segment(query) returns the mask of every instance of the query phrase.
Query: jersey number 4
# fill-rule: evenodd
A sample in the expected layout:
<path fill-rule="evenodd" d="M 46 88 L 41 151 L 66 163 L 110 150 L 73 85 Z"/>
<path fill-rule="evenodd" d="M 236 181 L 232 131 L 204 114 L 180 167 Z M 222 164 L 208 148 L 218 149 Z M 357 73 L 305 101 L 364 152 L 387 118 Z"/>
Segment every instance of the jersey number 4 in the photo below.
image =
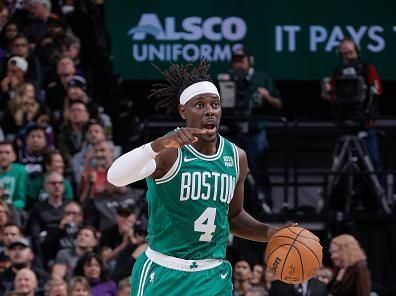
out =
<path fill-rule="evenodd" d="M 213 237 L 213 233 L 215 232 L 216 226 L 214 222 L 215 222 L 216 212 L 216 208 L 208 207 L 194 223 L 194 231 L 204 233 L 200 236 L 199 241 L 209 242 L 211 241 Z"/>

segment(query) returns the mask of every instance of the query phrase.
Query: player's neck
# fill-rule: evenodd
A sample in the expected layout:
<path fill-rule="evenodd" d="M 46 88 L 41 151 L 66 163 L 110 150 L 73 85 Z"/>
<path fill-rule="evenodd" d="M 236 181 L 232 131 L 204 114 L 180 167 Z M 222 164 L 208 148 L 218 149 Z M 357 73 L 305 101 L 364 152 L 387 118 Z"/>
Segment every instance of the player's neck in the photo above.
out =
<path fill-rule="evenodd" d="M 205 155 L 213 155 L 217 153 L 219 144 L 219 137 L 217 136 L 215 140 L 211 142 L 199 141 L 191 145 L 197 150 L 197 151 Z"/>

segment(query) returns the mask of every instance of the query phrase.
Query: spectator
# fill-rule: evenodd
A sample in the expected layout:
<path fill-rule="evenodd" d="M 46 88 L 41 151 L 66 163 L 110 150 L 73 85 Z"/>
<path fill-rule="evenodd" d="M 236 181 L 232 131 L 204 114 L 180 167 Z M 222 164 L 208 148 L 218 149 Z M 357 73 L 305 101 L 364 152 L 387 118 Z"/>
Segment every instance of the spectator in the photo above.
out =
<path fill-rule="evenodd" d="M 113 261 L 111 263 L 115 264 L 107 264 L 107 266 L 111 266 L 112 269 L 111 276 L 112 279 L 117 282 L 129 275 L 131 270 L 132 270 L 137 258 L 146 250 L 148 245 L 146 241 L 147 231 L 147 227 L 146 223 L 141 220 L 137 220 L 134 226 L 127 237 L 128 239 L 123 241 L 113 252 L 111 255 L 117 254 Z M 102 258 L 109 260 L 109 258 L 106 253 L 107 252 L 102 251 Z"/>
<path fill-rule="evenodd" d="M 124 278 L 123 280 L 119 281 L 118 285 L 117 296 L 130 296 L 131 290 L 131 286 L 129 278 Z"/>
<path fill-rule="evenodd" d="M 25 77 L 28 70 L 28 62 L 23 57 L 13 56 L 8 60 L 7 64 L 7 68 L 5 77 L 1 81 L 1 98 L 3 102 L 8 102 L 11 97 L 15 91 L 16 87 L 20 84 L 27 81 Z"/>
<path fill-rule="evenodd" d="M 112 251 L 106 253 L 104 257 L 105 262 L 109 261 L 110 259 L 114 258 L 118 255 L 121 250 L 125 248 L 125 244 L 129 241 L 129 236 L 130 236 L 137 219 L 137 216 L 132 208 L 124 207 L 118 207 L 117 210 L 116 220 L 116 224 L 108 228 L 102 232 L 100 247 L 108 249 Z"/>
<path fill-rule="evenodd" d="M 330 245 L 330 252 L 331 258 L 335 267 L 334 276 L 329 285 L 331 293 L 337 296 L 369 296 L 371 291 L 371 277 L 370 272 L 367 266 L 366 256 L 358 241 L 352 236 L 348 234 L 342 234 L 332 238 Z"/>
<path fill-rule="evenodd" d="M 44 287 L 44 296 L 68 296 L 68 287 L 66 282 L 60 279 L 52 279 L 46 283 Z"/>
<path fill-rule="evenodd" d="M 15 277 L 15 284 L 14 282 L 16 295 L 33 296 L 37 295 L 36 294 L 36 289 L 39 287 L 37 278 L 35 274 L 31 269 L 27 268 L 21 268 L 23 269 L 19 270 Z"/>
<path fill-rule="evenodd" d="M 25 238 L 22 238 L 12 241 L 8 248 L 8 253 L 11 262 L 11 266 L 0 273 L 0 294 L 10 291 L 14 290 L 14 282 L 17 272 L 23 268 L 28 268 L 32 270 L 36 276 L 38 281 L 38 287 L 43 288 L 45 283 L 51 278 L 48 273 L 35 265 L 33 260 L 34 258 L 34 254 L 29 241 Z"/>
<path fill-rule="evenodd" d="M 87 78 L 88 82 L 92 83 L 93 79 L 93 70 L 91 66 L 86 61 L 86 59 L 81 58 L 81 43 L 79 38 L 73 35 L 66 35 L 61 46 L 61 56 L 64 56 L 72 58 L 75 64 L 78 73 L 86 78 Z M 84 43 L 88 40 L 83 40 Z M 90 56 L 90 61 L 92 58 Z"/>
<path fill-rule="evenodd" d="M 8 248 L 11 243 L 12 242 L 22 237 L 23 234 L 22 229 L 20 226 L 11 222 L 9 223 L 8 223 L 4 226 L 3 237 L 3 242 L 6 248 L 7 247 Z"/>
<path fill-rule="evenodd" d="M 6 200 L 10 205 L 11 203 L 17 209 L 23 209 L 27 203 L 25 198 L 28 175 L 26 170 L 24 166 L 13 162 L 16 160 L 16 156 L 12 142 L 4 142 L 0 142 L 0 184 L 2 188 L 2 194 L 3 200 Z"/>
<path fill-rule="evenodd" d="M 76 266 L 75 270 L 74 275 L 79 276 L 84 276 L 88 281 L 90 285 L 92 293 L 92 296 L 116 296 L 117 290 L 116 284 L 110 279 L 105 269 L 102 261 L 98 255 L 92 252 L 88 252 L 79 259 Z"/>
<path fill-rule="evenodd" d="M 251 285 L 254 286 L 263 286 L 264 288 L 265 282 L 265 276 L 264 267 L 260 264 L 254 264 L 252 272 L 252 276 L 250 280 Z"/>
<path fill-rule="evenodd" d="M 86 126 L 90 119 L 90 115 L 85 104 L 80 101 L 74 101 L 69 106 L 69 117 L 67 118 L 65 123 L 62 127 L 60 132 L 58 136 L 58 146 L 60 150 L 68 163 L 71 157 L 82 149 L 83 142 L 84 138 L 84 133 Z"/>
<path fill-rule="evenodd" d="M 54 259 L 59 251 L 65 249 L 73 249 L 75 245 L 75 241 L 82 223 L 83 218 L 81 206 L 77 202 L 71 201 L 66 204 L 63 209 L 63 215 L 58 227 L 49 229 L 42 244 L 42 248 L 44 256 L 44 262 L 47 263 Z"/>
<path fill-rule="evenodd" d="M 100 141 L 93 146 L 93 150 L 92 158 L 86 158 L 84 161 L 84 169 L 82 175 L 81 181 L 80 196 L 80 202 L 85 203 L 88 198 L 95 198 L 99 194 L 106 190 L 107 180 L 107 171 L 114 159 L 114 146 L 113 142 L 109 141 Z"/>
<path fill-rule="evenodd" d="M 10 222 L 11 218 L 11 213 L 9 208 L 6 202 L 2 200 L 0 200 L 0 272 L 7 268 L 9 264 L 9 259 L 7 255 L 6 254 L 6 249 L 7 245 L 5 243 L 5 229 L 6 225 Z"/>
<path fill-rule="evenodd" d="M 11 42 L 13 39 L 18 33 L 18 26 L 16 22 L 11 20 L 12 21 L 7 22 L 2 29 L 0 35 L 0 48 L 7 54 L 10 50 L 10 46 Z M 3 72 L 3 68 L 1 72 Z"/>
<path fill-rule="evenodd" d="M 47 93 L 46 102 L 51 110 L 54 114 L 55 119 L 59 122 L 63 118 L 61 113 L 63 109 L 64 99 L 67 94 L 67 87 L 69 82 L 76 73 L 76 69 L 74 63 L 72 59 L 68 57 L 63 57 L 58 60 L 56 67 L 56 75 L 48 85 L 47 89 Z"/>
<path fill-rule="evenodd" d="M 17 34 L 11 41 L 10 48 L 10 53 L 8 57 L 6 57 L 5 62 L 12 56 L 17 56 L 25 59 L 28 64 L 28 68 L 25 77 L 26 80 L 32 83 L 37 91 L 36 93 L 36 97 L 39 97 L 39 90 L 41 86 L 43 75 L 40 63 L 38 59 L 33 52 L 30 51 L 29 42 L 25 35 L 21 34 Z"/>
<path fill-rule="evenodd" d="M 264 274 L 265 278 L 265 289 L 268 294 L 270 290 L 273 282 L 276 280 L 276 277 L 274 273 L 267 267 L 269 266 L 265 266 Z"/>
<path fill-rule="evenodd" d="M 25 168 L 29 175 L 30 180 L 38 176 L 44 172 L 43 165 L 43 157 L 46 152 L 48 147 L 47 142 L 46 132 L 44 128 L 34 124 L 34 125 L 29 126 L 26 132 L 26 138 L 23 144 L 19 149 L 18 157 L 18 161 L 25 166 Z"/>
<path fill-rule="evenodd" d="M 15 91 L 12 96 L 8 103 L 8 107 L 4 114 L 3 123 L 4 131 L 10 136 L 15 137 L 22 128 L 29 124 L 33 123 L 35 118 L 40 110 L 40 105 L 35 97 L 35 90 L 34 86 L 30 83 L 25 82 L 18 85 L 15 89 Z"/>
<path fill-rule="evenodd" d="M 54 149 L 46 152 L 43 157 L 43 164 L 45 173 L 48 173 L 54 171 L 60 174 L 64 175 L 65 167 L 64 159 L 60 151 Z M 44 174 L 40 174 L 40 175 L 30 181 L 27 190 L 27 197 L 29 202 L 31 203 L 38 200 L 41 201 L 45 200 L 47 198 L 47 194 L 44 188 Z M 71 183 L 68 179 L 64 179 L 65 196 L 65 200 L 73 200 L 74 198 L 73 188 Z"/>
<path fill-rule="evenodd" d="M 45 201 L 41 201 L 34 204 L 29 215 L 27 226 L 28 232 L 34 239 L 36 251 L 41 252 L 41 244 L 43 237 L 54 228 L 58 228 L 62 217 L 63 209 L 65 205 L 64 196 L 64 177 L 59 173 L 52 171 L 45 176 L 45 189 L 49 197 Z"/>
<path fill-rule="evenodd" d="M 51 4 L 50 0 L 29 0 L 27 7 L 30 13 L 31 17 L 25 25 L 24 32 L 28 38 L 33 47 L 35 47 L 43 37 L 47 34 L 48 30 L 48 23 L 47 25 L 49 19 L 55 17 L 51 15 Z"/>
<path fill-rule="evenodd" d="M 71 166 L 73 171 L 75 182 L 79 189 L 81 179 L 81 175 L 84 167 L 84 159 L 91 158 L 94 151 L 93 146 L 100 141 L 106 140 L 105 132 L 103 127 L 98 121 L 94 120 L 90 120 L 87 125 L 86 130 L 84 134 L 84 139 L 81 150 L 72 157 L 71 162 Z"/>
<path fill-rule="evenodd" d="M 52 276 L 55 278 L 62 278 L 70 279 L 73 274 L 75 268 L 78 260 L 82 256 L 88 252 L 92 251 L 96 248 L 98 241 L 96 230 L 92 227 L 88 226 L 83 226 L 79 231 L 75 243 L 75 247 L 72 249 L 66 249 L 60 250 L 57 254 L 54 265 L 52 268 Z"/>
<path fill-rule="evenodd" d="M 145 208 L 146 208 L 145 191 L 141 189 L 133 189 L 127 186 L 117 187 L 108 182 L 105 191 L 99 194 L 93 199 L 89 199 L 85 207 L 85 223 L 93 226 L 101 231 L 103 231 L 112 226 L 116 223 L 117 209 L 124 208 L 131 208 L 139 217 Z"/>
<path fill-rule="evenodd" d="M 240 259 L 235 263 L 234 270 L 234 277 L 233 296 L 241 296 L 246 294 L 252 286 L 250 282 L 252 275 L 252 267 L 251 263 L 244 259 Z"/>
<path fill-rule="evenodd" d="M 2 3 L 1 2 L 0 9 L 0 31 L 3 30 L 4 27 L 7 23 L 9 19 L 10 14 L 9 13 L 8 7 Z"/>
<path fill-rule="evenodd" d="M 20 226 L 11 222 L 9 223 L 5 224 L 3 233 L 2 248 L 1 246 L 2 251 L 0 254 L 0 272 L 4 271 L 6 268 L 10 267 L 11 263 L 9 258 L 7 249 L 11 243 L 13 241 L 18 239 L 22 237 L 22 230 Z"/>
<path fill-rule="evenodd" d="M 89 284 L 86 278 L 82 276 L 76 276 L 71 279 L 69 283 L 69 295 L 72 296 L 92 296 L 91 289 Z"/>

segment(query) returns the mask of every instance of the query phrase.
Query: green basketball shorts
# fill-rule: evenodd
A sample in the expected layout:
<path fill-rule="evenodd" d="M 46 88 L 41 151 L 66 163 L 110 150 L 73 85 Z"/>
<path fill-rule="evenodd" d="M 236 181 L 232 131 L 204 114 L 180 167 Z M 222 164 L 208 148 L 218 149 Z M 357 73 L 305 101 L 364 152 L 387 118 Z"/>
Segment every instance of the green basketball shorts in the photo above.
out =
<path fill-rule="evenodd" d="M 131 296 L 160 296 L 164 295 L 169 296 L 196 296 L 216 296 L 228 296 L 232 295 L 232 270 L 231 265 L 228 261 L 218 260 L 185 260 L 164 255 L 149 249 L 139 257 L 135 263 L 131 277 Z"/>

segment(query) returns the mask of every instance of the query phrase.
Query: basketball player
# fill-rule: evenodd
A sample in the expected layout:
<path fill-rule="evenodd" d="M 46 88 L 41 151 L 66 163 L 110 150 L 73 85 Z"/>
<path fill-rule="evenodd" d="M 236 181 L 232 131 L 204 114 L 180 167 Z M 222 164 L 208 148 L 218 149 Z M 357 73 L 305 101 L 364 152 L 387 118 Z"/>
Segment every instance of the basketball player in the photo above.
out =
<path fill-rule="evenodd" d="M 123 155 L 115 161 L 108 171 L 108 181 L 117 186 L 122 186 L 146 178 L 148 189 L 147 196 L 149 207 L 148 250 L 137 259 L 131 278 L 132 284 L 131 295 L 211 295 L 232 295 L 232 272 L 230 264 L 224 260 L 230 230 L 233 234 L 243 238 L 263 242 L 268 241 L 278 229 L 257 221 L 243 210 L 244 183 L 248 170 L 246 153 L 218 133 L 222 109 L 219 93 L 207 74 L 209 64 L 202 62 L 197 66 L 173 64 L 163 73 L 168 84 L 156 84 L 151 96 L 164 98 L 157 104 L 171 108 L 178 108 L 179 114 L 186 122 L 186 127 L 179 128 Z"/>

